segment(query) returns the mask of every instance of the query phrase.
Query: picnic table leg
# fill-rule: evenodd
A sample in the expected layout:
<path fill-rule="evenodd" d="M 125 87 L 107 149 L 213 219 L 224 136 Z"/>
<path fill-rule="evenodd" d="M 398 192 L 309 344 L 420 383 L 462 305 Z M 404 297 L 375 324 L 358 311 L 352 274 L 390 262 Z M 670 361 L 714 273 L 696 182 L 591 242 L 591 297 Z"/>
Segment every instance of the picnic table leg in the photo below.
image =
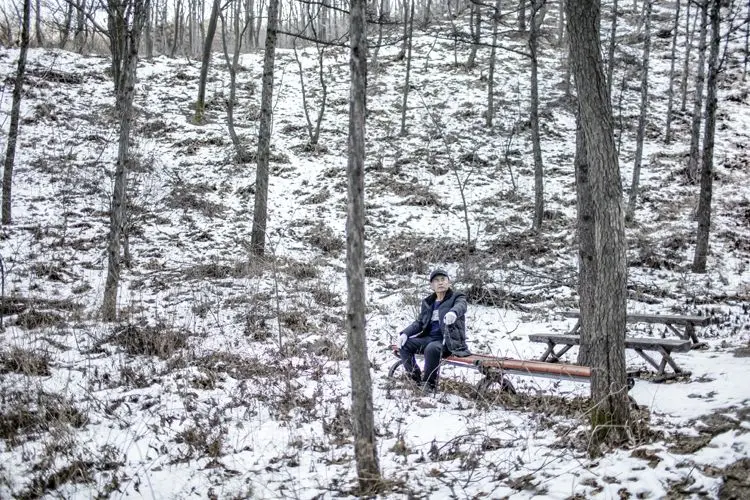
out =
<path fill-rule="evenodd" d="M 693 323 L 688 323 L 686 326 L 686 337 L 690 338 L 694 344 L 698 344 L 700 343 L 695 332 L 695 328 Z"/>
<path fill-rule="evenodd" d="M 550 356 L 550 362 L 556 362 L 560 361 L 560 357 L 573 347 L 573 345 L 566 345 L 557 352 L 556 353 L 553 351 Z"/>
<path fill-rule="evenodd" d="M 671 351 L 665 348 L 660 346 L 658 351 L 663 355 L 662 364 L 668 363 L 672 367 L 673 371 L 677 374 L 683 373 L 683 371 L 674 361 L 671 357 Z"/>
<path fill-rule="evenodd" d="M 676 335 L 683 340 L 688 340 L 691 338 L 688 332 L 688 327 L 687 325 L 684 333 L 678 329 L 673 325 L 668 323 L 664 325 Z"/>
<path fill-rule="evenodd" d="M 577 335 L 579 330 L 580 330 L 581 324 L 581 319 L 579 318 L 574 326 L 568 334 L 571 335 Z"/>
<path fill-rule="evenodd" d="M 664 366 L 660 366 L 652 357 L 647 354 L 641 349 L 634 349 L 638 354 L 657 370 L 659 375 L 663 374 Z"/>
<path fill-rule="evenodd" d="M 548 357 L 554 352 L 554 348 L 555 346 L 554 342 L 548 340 L 547 345 L 547 349 L 539 359 L 543 362 L 546 362 Z"/>

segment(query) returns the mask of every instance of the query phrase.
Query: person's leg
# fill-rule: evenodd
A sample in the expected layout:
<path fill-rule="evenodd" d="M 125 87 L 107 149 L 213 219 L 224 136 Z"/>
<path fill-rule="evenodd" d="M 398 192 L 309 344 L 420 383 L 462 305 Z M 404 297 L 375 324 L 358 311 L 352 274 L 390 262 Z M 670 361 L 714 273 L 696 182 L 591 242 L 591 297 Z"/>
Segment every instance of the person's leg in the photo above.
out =
<path fill-rule="evenodd" d="M 416 363 L 415 356 L 416 353 L 422 352 L 429 343 L 429 338 L 409 338 L 405 344 L 401 348 L 399 354 L 406 372 L 414 381 L 419 382 L 422 380 L 422 374 L 420 368 Z"/>
<path fill-rule="evenodd" d="M 439 374 L 439 368 L 441 360 L 443 356 L 443 342 L 435 340 L 430 342 L 424 349 L 424 357 L 425 361 L 424 370 L 424 378 L 431 388 L 436 388 Z"/>

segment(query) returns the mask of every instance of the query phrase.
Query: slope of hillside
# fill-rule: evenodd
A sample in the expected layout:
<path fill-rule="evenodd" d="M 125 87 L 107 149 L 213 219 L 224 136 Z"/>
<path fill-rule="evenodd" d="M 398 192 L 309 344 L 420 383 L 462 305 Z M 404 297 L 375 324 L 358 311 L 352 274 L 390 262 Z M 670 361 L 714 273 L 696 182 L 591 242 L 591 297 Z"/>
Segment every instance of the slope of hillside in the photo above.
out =
<path fill-rule="evenodd" d="M 117 137 L 107 59 L 44 49 L 31 50 L 14 182 L 14 224 L 1 228 L 0 251 L 4 265 L 3 332 L 0 336 L 0 497 L 315 498 L 352 495 L 356 484 L 349 418 L 350 391 L 344 327 L 346 171 L 349 75 L 347 50 L 330 48 L 325 55 L 328 100 L 318 148 L 308 147 L 298 67 L 292 50 L 279 50 L 277 59 L 267 258 L 248 255 L 256 165 L 239 162 L 227 132 L 225 107 L 229 78 L 219 53 L 209 74 L 206 124 L 191 123 L 201 63 L 163 57 L 140 63 L 128 233 L 131 266 L 123 271 L 120 299 L 122 321 L 115 325 L 98 321 L 106 264 L 104 252 Z M 448 28 L 435 26 L 415 38 L 406 136 L 399 135 L 405 61 L 395 61 L 398 45 L 380 49 L 380 65 L 368 78 L 367 224 L 368 336 L 381 467 L 393 497 L 587 498 L 743 495 L 750 448 L 750 390 L 740 382 L 747 376 L 750 302 L 750 171 L 747 166 L 748 83 L 742 78 L 742 53 L 731 46 L 721 83 L 711 250 L 708 274 L 691 274 L 698 189 L 684 177 L 690 114 L 677 114 L 674 143 L 663 145 L 670 40 L 654 38 L 650 110 L 639 206 L 628 232 L 630 311 L 703 314 L 714 320 L 698 332 L 709 348 L 674 356 L 693 376 L 667 385 L 638 380 L 631 394 L 639 406 L 643 432 L 625 447 L 593 461 L 586 456 L 587 385 L 514 378 L 521 395 L 472 394 L 477 375 L 446 367 L 440 393 L 427 397 L 385 375 L 393 359 L 387 346 L 413 317 L 430 268 L 445 265 L 472 300 L 468 317 L 472 350 L 519 358 L 537 358 L 543 349 L 526 338 L 532 332 L 565 332 L 573 325 L 559 313 L 577 305 L 576 276 L 573 100 L 564 96 L 564 54 L 555 41 L 555 14 L 547 15 L 540 60 L 546 216 L 542 233 L 532 233 L 533 173 L 528 116 L 528 59 L 508 50 L 498 56 L 495 126 L 485 128 L 487 47 L 481 48 L 476 69 L 463 68 L 469 49 L 445 36 Z M 622 124 L 620 164 L 624 186 L 630 185 L 638 108 L 639 38 L 632 13 L 625 12 L 619 32 L 616 113 Z M 237 130 L 249 150 L 255 150 L 263 53 L 242 55 L 235 114 Z M 17 50 L 0 49 L 0 121 L 6 132 Z M 316 52 L 301 51 L 308 105 L 319 106 Z M 669 27 L 668 5 L 655 11 L 655 29 Z M 526 37 L 510 33 L 502 44 L 523 51 Z M 463 188 L 474 251 L 468 253 Z M 639 335 L 666 335 L 660 328 L 633 327 Z M 55 81 L 55 73 L 77 76 L 78 84 Z M 629 366 L 645 366 L 641 359 L 628 354 Z"/>

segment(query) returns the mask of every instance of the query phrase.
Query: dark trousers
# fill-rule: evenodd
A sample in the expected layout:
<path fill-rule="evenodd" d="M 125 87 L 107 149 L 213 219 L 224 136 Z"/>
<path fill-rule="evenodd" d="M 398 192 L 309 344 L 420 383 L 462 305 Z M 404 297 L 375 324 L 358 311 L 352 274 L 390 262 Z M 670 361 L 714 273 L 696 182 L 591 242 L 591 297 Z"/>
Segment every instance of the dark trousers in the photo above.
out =
<path fill-rule="evenodd" d="M 412 374 L 419 373 L 419 368 L 416 364 L 415 353 L 424 353 L 424 380 L 433 385 L 437 383 L 441 358 L 448 355 L 448 351 L 444 347 L 442 340 L 434 340 L 429 337 L 420 337 L 418 338 L 409 338 L 400 351 L 400 356 L 403 366 L 407 373 Z"/>

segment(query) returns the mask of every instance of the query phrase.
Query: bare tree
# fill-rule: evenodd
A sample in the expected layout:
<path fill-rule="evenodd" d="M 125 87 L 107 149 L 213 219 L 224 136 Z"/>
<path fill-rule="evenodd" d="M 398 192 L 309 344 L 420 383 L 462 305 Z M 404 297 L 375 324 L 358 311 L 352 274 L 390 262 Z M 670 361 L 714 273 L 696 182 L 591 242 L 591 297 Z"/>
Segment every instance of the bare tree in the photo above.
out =
<path fill-rule="evenodd" d="M 350 59 L 351 81 L 349 119 L 348 160 L 347 249 L 347 312 L 346 319 L 350 372 L 352 387 L 352 418 L 355 454 L 360 493 L 364 496 L 376 493 L 381 481 L 376 445 L 370 364 L 367 353 L 367 344 L 365 328 L 365 308 L 364 243 L 365 208 L 364 197 L 365 130 L 367 61 L 366 14 L 366 0 L 351 0 L 350 23 L 351 42 Z"/>
<path fill-rule="evenodd" d="M 649 98 L 648 91 L 649 66 L 650 58 L 651 32 L 651 22 L 652 0 L 644 0 L 644 15 L 645 19 L 644 38 L 644 44 L 642 56 L 642 67 L 640 93 L 641 103 L 636 138 L 636 147 L 632 180 L 626 217 L 626 221 L 633 220 L 637 201 L 640 175 L 642 165 L 643 147 L 646 123 L 648 112 L 648 102 Z"/>
<path fill-rule="evenodd" d="M 713 160 L 717 103 L 717 83 L 720 64 L 719 60 L 720 32 L 720 0 L 712 0 L 710 18 L 712 32 L 709 62 L 706 103 L 706 120 L 704 134 L 699 202 L 697 214 L 698 228 L 693 266 L 693 273 L 705 273 L 708 252 L 711 217 L 712 184 L 713 178 Z"/>
<path fill-rule="evenodd" d="M 618 18 L 618 0 L 613 0 L 612 17 L 608 50 L 607 65 L 607 87 L 610 97 L 612 93 L 612 85 L 614 69 L 614 60 L 616 44 L 616 38 Z"/>
<path fill-rule="evenodd" d="M 583 329 L 587 330 L 591 340 L 588 354 L 592 369 L 591 384 L 591 395 L 595 405 L 590 414 L 593 432 L 592 445 L 603 441 L 618 442 L 624 438 L 629 415 L 624 350 L 626 307 L 626 247 L 619 166 L 613 131 L 612 114 L 603 66 L 599 36 L 600 24 L 600 0 L 578 0 L 566 2 L 566 13 L 571 57 L 589 172 L 591 199 L 594 210 L 593 222 L 595 274 L 591 282 L 581 282 L 578 287 L 586 287 L 586 293 L 592 293 L 596 307 L 591 314 L 582 318 Z"/>
<path fill-rule="evenodd" d="M 474 68 L 478 48 L 481 42 L 481 13 L 480 2 L 474 0 L 471 4 L 471 11 L 470 28 L 472 43 L 469 56 L 466 65 L 468 69 Z"/>
<path fill-rule="evenodd" d="M 675 62 L 676 64 L 676 50 L 681 7 L 681 0 L 676 0 L 675 14 L 672 36 L 670 62 L 668 97 L 665 130 L 665 144 L 671 144 L 671 127 L 673 110 L 674 92 Z"/>
<path fill-rule="evenodd" d="M 517 18 L 518 22 L 518 28 L 520 32 L 526 32 L 526 4 L 527 0 L 518 0 Z"/>
<path fill-rule="evenodd" d="M 209 21 L 203 48 L 200 77 L 198 87 L 198 95 L 195 107 L 194 123 L 202 123 L 203 117 L 205 105 L 205 94 L 206 84 L 210 62 L 212 45 L 215 34 L 220 8 L 221 0 L 213 0 Z"/>
<path fill-rule="evenodd" d="M 695 80 L 695 91 L 693 101 L 693 113 L 691 123 L 691 140 L 688 164 L 688 174 L 691 180 L 695 180 L 698 178 L 700 147 L 700 133 L 702 117 L 703 98 L 703 94 L 705 78 L 705 60 L 707 41 L 707 22 L 708 0 L 704 0 L 700 3 L 695 2 L 697 7 L 700 11 L 700 17 L 701 21 L 698 54 L 698 65 Z"/>
<path fill-rule="evenodd" d="M 38 47 L 43 47 L 44 39 L 42 27 L 41 0 L 35 0 L 35 33 L 36 43 Z"/>
<path fill-rule="evenodd" d="M 109 38 L 115 87 L 115 107 L 119 123 L 118 152 L 110 214 L 110 227 L 107 250 L 108 265 L 102 309 L 103 321 L 113 321 L 117 319 L 117 293 L 121 268 L 120 245 L 127 201 L 126 190 L 130 162 L 129 151 L 138 55 L 141 33 L 147 18 L 150 0 L 110 0 L 107 9 L 108 28 L 106 32 Z"/>
<path fill-rule="evenodd" d="M 496 62 L 497 43 L 499 31 L 499 25 L 501 18 L 501 0 L 496 0 L 493 12 L 492 20 L 493 26 L 492 43 L 490 51 L 488 78 L 488 100 L 486 116 L 486 128 L 492 128 L 494 117 L 494 82 Z"/>
<path fill-rule="evenodd" d="M 21 42 L 12 99 L 11 114 L 4 165 L 2 195 L 2 224 L 7 225 L 11 223 L 11 202 L 13 173 L 19 126 L 20 111 L 28 48 L 30 40 L 30 22 L 31 0 L 24 0 L 21 31 Z"/>
<path fill-rule="evenodd" d="M 544 214 L 544 168 L 542 156 L 539 121 L 538 64 L 537 52 L 538 48 L 538 37 L 540 25 L 539 14 L 544 7 L 546 0 L 532 0 L 531 25 L 529 40 L 531 63 L 531 91 L 530 118 L 534 164 L 535 194 L 535 206 L 533 222 L 533 230 L 541 231 Z"/>
<path fill-rule="evenodd" d="M 304 70 L 298 52 L 295 39 L 294 46 L 294 51 L 295 59 L 298 65 L 300 77 L 301 91 L 303 108 L 307 124 L 308 138 L 308 146 L 312 149 L 318 148 L 321 127 L 327 104 L 328 90 L 326 82 L 324 70 L 325 66 L 324 62 L 325 48 L 317 40 L 317 33 L 313 30 L 313 37 L 316 41 L 315 43 L 317 55 L 317 60 L 318 78 L 321 91 L 320 106 L 316 120 L 315 125 L 313 125 L 308 106 L 308 100 L 306 94 L 304 74 Z"/>
<path fill-rule="evenodd" d="M 274 68 L 277 34 L 279 0 L 269 0 L 268 7 L 268 16 L 262 82 L 261 107 L 258 140 L 256 180 L 256 188 L 251 236 L 251 247 L 254 254 L 260 256 L 264 255 L 267 217 L 267 207 L 269 176 L 270 147 L 272 116 L 272 101 L 274 78 Z"/>
<path fill-rule="evenodd" d="M 410 0 L 409 18 L 409 27 L 407 32 L 406 51 L 406 65 L 405 80 L 403 94 L 401 114 L 401 121 L 400 136 L 406 136 L 406 118 L 408 103 L 408 97 L 410 86 L 410 80 L 412 57 L 412 52 L 414 12 L 414 0 Z"/>
<path fill-rule="evenodd" d="M 246 149 L 242 144 L 238 136 L 234 127 L 234 106 L 236 98 L 236 75 L 239 62 L 240 53 L 245 32 L 252 22 L 248 15 L 247 11 L 245 11 L 244 23 L 240 23 L 240 4 L 237 4 L 237 12 L 233 19 L 235 32 L 233 53 L 230 59 L 228 48 L 226 28 L 226 23 L 222 12 L 219 13 L 222 23 L 222 45 L 225 59 L 230 78 L 230 82 L 229 87 L 230 91 L 229 96 L 226 102 L 228 130 L 237 155 L 238 161 L 244 163 L 251 160 L 250 156 Z"/>
<path fill-rule="evenodd" d="M 681 99 L 680 110 L 682 113 L 686 113 L 687 99 L 687 83 L 688 83 L 690 59 L 692 50 L 693 38 L 695 31 L 695 24 L 697 17 L 693 15 L 693 23 L 692 30 L 690 25 L 692 0 L 687 1 L 685 24 L 685 55 L 681 74 L 680 91 Z"/>

